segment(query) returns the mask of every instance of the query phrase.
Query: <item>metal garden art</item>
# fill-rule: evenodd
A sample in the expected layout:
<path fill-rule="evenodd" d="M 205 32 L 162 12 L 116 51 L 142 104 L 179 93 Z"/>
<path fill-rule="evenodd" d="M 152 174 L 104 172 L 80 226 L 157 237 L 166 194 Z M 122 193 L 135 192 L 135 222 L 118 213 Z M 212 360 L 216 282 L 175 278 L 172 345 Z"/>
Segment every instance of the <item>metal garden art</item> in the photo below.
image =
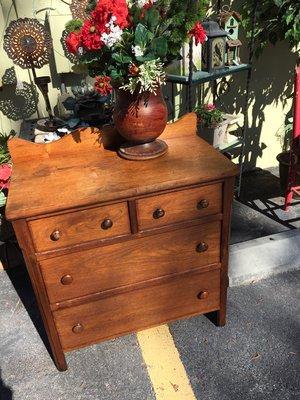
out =
<path fill-rule="evenodd" d="M 125 158 L 139 160 L 158 157 L 167 151 L 167 144 L 157 139 L 163 131 L 167 122 L 167 109 L 161 90 L 161 86 L 164 82 L 165 76 L 164 68 L 167 64 L 180 57 L 180 51 L 184 43 L 194 35 L 197 43 L 203 43 L 207 38 L 200 22 L 205 12 L 206 0 L 189 1 L 173 0 L 101 0 L 97 1 L 89 0 L 87 6 L 89 17 L 83 20 L 74 20 L 67 24 L 68 35 L 66 39 L 67 49 L 76 56 L 76 63 L 86 65 L 87 71 L 91 76 L 96 78 L 95 88 L 101 95 L 106 96 L 114 89 L 116 90 L 116 105 L 114 113 L 114 121 L 119 133 L 128 141 L 119 148 L 119 154 Z"/>
<path fill-rule="evenodd" d="M 38 124 L 44 126 L 46 130 L 56 130 L 57 122 L 53 114 L 50 103 L 48 93 L 48 84 L 51 81 L 49 76 L 37 77 L 35 69 L 40 68 L 47 64 L 49 62 L 49 58 L 52 48 L 52 40 L 50 35 L 43 25 L 38 20 L 30 18 L 21 18 L 14 21 L 12 21 L 6 30 L 4 38 L 4 49 L 15 64 L 24 69 L 31 69 L 34 77 L 34 81 L 44 96 L 47 111 L 49 115 L 49 120 L 43 120 L 38 122 Z"/>

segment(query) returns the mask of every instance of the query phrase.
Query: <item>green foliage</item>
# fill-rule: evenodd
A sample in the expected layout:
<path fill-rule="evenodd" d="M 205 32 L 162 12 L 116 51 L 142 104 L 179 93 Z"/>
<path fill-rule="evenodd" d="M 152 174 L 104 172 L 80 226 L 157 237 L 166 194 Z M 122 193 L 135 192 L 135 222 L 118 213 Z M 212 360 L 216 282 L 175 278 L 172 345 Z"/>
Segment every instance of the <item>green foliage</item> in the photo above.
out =
<path fill-rule="evenodd" d="M 158 81 L 162 80 L 161 68 L 173 60 L 180 58 L 180 51 L 182 46 L 190 37 L 189 32 L 197 22 L 202 20 L 206 12 L 207 0 L 156 0 L 149 9 L 140 7 L 136 1 L 127 2 L 129 9 L 131 25 L 123 31 L 121 39 L 111 47 L 104 46 L 97 51 L 87 51 L 83 49 L 83 53 L 77 55 L 79 65 L 84 63 L 88 68 L 89 74 L 93 77 L 99 75 L 107 75 L 111 77 L 113 85 L 125 85 L 136 80 L 129 75 L 130 64 L 137 68 L 137 73 L 144 74 L 140 83 L 146 87 L 153 76 L 149 73 L 149 66 L 155 66 Z M 80 29 L 82 21 L 71 21 L 67 26 L 68 32 Z M 88 10 L 92 11 L 98 1 L 90 0 L 88 4 Z"/>
<path fill-rule="evenodd" d="M 270 43 L 274 46 L 278 41 L 287 40 L 291 47 L 298 46 L 300 41 L 300 5 L 299 0 L 263 0 L 258 2 L 254 32 L 256 56 L 260 55 L 264 48 Z M 243 3 L 243 23 L 249 38 L 251 35 L 252 23 L 254 6 L 256 0 L 248 0 Z"/>
<path fill-rule="evenodd" d="M 9 135 L 7 135 L 3 133 L 0 132 L 0 164 L 4 164 L 10 162 L 11 159 L 8 148 L 8 140 L 15 135 L 15 131 L 11 131 Z"/>
<path fill-rule="evenodd" d="M 76 31 L 80 29 L 81 29 L 82 25 L 83 25 L 83 21 L 79 19 L 74 19 L 76 20 L 72 20 L 66 23 L 65 28 L 67 32 L 71 32 Z"/>
<path fill-rule="evenodd" d="M 203 104 L 200 106 L 195 108 L 195 111 L 197 115 L 199 121 L 203 126 L 208 127 L 214 127 L 223 121 L 223 112 L 218 109 L 212 104 Z"/>

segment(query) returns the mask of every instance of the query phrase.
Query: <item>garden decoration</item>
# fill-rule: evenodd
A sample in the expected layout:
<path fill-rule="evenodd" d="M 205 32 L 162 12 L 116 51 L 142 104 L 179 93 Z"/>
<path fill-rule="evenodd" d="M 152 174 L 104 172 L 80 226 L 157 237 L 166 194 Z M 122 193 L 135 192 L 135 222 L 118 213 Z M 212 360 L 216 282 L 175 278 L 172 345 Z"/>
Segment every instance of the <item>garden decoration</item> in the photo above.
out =
<path fill-rule="evenodd" d="M 69 51 L 77 56 L 77 64 L 86 65 L 89 75 L 96 78 L 95 88 L 101 95 L 106 96 L 111 93 L 114 87 L 116 94 L 116 101 L 114 115 L 114 122 L 118 131 L 127 142 L 120 147 L 119 153 L 123 158 L 141 160 L 158 157 L 167 151 L 166 143 L 157 139 L 165 129 L 167 122 L 167 108 L 162 94 L 161 87 L 165 80 L 164 67 L 174 60 L 180 58 L 180 51 L 184 43 L 194 36 L 197 43 L 205 42 L 206 36 L 200 22 L 205 10 L 204 6 L 207 0 L 194 0 L 182 2 L 181 0 L 102 0 L 96 1 L 90 0 L 87 5 L 90 11 L 89 18 L 82 21 L 71 21 L 65 28 L 70 32 L 66 40 L 66 44 Z"/>
<path fill-rule="evenodd" d="M 49 76 L 37 77 L 35 69 L 40 68 L 47 64 L 49 62 L 49 58 L 52 48 L 52 43 L 51 36 L 42 24 L 38 20 L 29 18 L 22 18 L 12 21 L 6 30 L 4 37 L 4 49 L 15 64 L 24 69 L 31 69 L 33 74 L 35 83 L 42 93 L 46 104 L 46 108 L 49 115 L 49 120 L 44 120 L 38 121 L 38 126 L 44 126 L 46 130 L 56 130 L 57 126 L 62 124 L 60 121 L 55 119 L 52 111 L 48 94 L 48 85 L 51 81 Z"/>
<path fill-rule="evenodd" d="M 218 17 L 220 26 L 227 32 L 228 38 L 226 44 L 226 54 L 225 59 L 226 65 L 232 66 L 233 65 L 240 65 L 240 47 L 242 46 L 242 42 L 239 39 L 239 26 L 242 20 L 241 15 L 235 11 L 230 10 L 229 6 L 224 6 L 222 11 Z"/>
<path fill-rule="evenodd" d="M 36 111 L 39 97 L 35 85 L 24 81 L 17 81 L 17 79 L 14 67 L 6 69 L 4 76 L 2 77 L 3 87 L 2 91 L 0 91 L 0 110 L 5 116 L 14 121 L 30 118 Z"/>
<path fill-rule="evenodd" d="M 205 43 L 203 47 L 202 60 L 203 70 L 211 73 L 217 70 L 225 68 L 226 41 L 227 37 L 227 32 L 219 26 L 217 22 L 213 21 L 206 21 L 202 24 L 208 39 Z"/>
<path fill-rule="evenodd" d="M 82 20 L 88 18 L 88 14 L 86 10 L 86 9 L 88 5 L 88 0 L 72 0 L 70 7 L 73 19 Z"/>

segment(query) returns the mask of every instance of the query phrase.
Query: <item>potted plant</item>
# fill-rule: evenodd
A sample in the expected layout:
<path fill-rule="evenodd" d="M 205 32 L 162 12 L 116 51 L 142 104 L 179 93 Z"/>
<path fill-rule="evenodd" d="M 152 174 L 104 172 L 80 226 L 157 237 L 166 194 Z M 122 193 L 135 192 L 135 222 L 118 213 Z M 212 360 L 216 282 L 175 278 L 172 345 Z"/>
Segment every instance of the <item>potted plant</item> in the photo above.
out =
<path fill-rule="evenodd" d="M 279 163 L 279 168 L 280 184 L 283 194 L 286 190 L 288 181 L 288 175 L 290 163 L 290 150 L 289 152 L 290 147 L 293 127 L 293 117 L 287 119 L 287 122 L 283 129 L 279 129 L 276 135 L 277 139 L 280 141 L 282 148 L 282 153 L 278 154 L 276 158 Z M 298 166 L 296 184 L 300 186 L 300 155 L 297 160 Z"/>
<path fill-rule="evenodd" d="M 111 93 L 114 87 L 116 94 L 114 117 L 114 122 L 118 132 L 130 143 L 120 147 L 119 154 L 124 157 L 131 159 L 140 159 L 151 158 L 164 154 L 167 148 L 164 142 L 156 140 L 163 131 L 167 123 L 167 108 L 160 88 L 165 79 L 164 67 L 174 60 L 180 57 L 180 51 L 183 43 L 193 36 L 197 43 L 203 43 L 206 37 L 200 21 L 205 11 L 204 6 L 208 0 L 192 0 L 188 1 L 170 0 L 89 0 L 87 10 L 90 16 L 84 21 L 78 20 L 69 22 L 65 28 L 70 32 L 66 38 L 66 45 L 69 51 L 76 55 L 77 65 L 85 65 L 90 76 L 95 77 L 95 88 L 101 95 L 106 96 Z"/>
<path fill-rule="evenodd" d="M 227 120 L 226 115 L 213 104 L 203 104 L 195 108 L 196 113 L 198 118 L 198 131 L 199 135 L 215 147 L 220 147 L 223 143 L 227 141 L 227 130 L 229 123 L 228 118 Z"/>

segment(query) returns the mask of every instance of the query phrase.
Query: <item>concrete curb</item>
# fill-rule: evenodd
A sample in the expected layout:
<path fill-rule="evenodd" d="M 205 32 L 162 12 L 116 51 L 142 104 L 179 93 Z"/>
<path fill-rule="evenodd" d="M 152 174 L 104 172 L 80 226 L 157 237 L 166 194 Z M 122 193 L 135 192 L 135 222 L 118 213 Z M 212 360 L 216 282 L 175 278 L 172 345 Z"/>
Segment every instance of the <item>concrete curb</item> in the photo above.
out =
<path fill-rule="evenodd" d="M 300 269 L 300 230 L 292 230 L 232 245 L 229 248 L 229 276 L 230 286 L 237 286 L 248 283 L 253 280 L 258 280 L 276 274 L 293 270 Z"/>

